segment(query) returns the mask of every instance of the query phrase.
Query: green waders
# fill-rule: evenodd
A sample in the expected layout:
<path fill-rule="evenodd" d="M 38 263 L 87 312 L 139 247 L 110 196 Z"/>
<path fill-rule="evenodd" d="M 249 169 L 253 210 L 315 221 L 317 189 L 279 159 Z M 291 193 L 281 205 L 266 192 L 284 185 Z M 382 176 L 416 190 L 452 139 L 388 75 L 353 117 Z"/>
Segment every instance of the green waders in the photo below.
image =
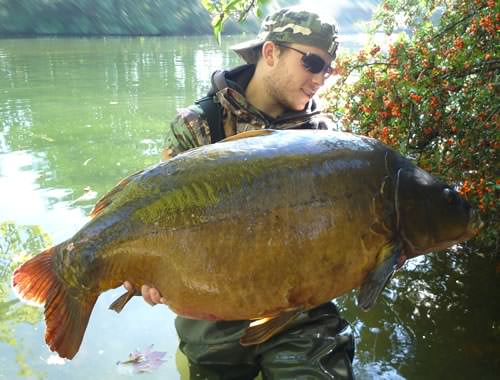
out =
<path fill-rule="evenodd" d="M 175 322 L 180 341 L 179 349 L 188 357 L 191 380 L 253 380 L 260 371 L 264 380 L 332 379 L 339 380 L 349 380 L 354 379 L 351 365 L 354 354 L 354 341 L 348 323 L 342 319 L 333 303 L 327 303 L 304 313 L 285 331 L 275 336 L 265 343 L 256 346 L 244 347 L 239 344 L 239 339 L 250 321 L 215 322 L 192 320 L 178 317 Z"/>

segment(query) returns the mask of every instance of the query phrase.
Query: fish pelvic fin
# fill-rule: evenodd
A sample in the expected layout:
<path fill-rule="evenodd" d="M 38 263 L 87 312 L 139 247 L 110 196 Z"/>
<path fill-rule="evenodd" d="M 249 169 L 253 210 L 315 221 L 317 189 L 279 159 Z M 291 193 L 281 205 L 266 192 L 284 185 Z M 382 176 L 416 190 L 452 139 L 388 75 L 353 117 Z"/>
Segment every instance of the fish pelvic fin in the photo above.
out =
<path fill-rule="evenodd" d="M 357 303 L 360 308 L 366 311 L 372 307 L 382 292 L 394 273 L 400 267 L 400 259 L 402 252 L 401 244 L 397 243 L 389 243 L 384 245 L 379 255 L 380 260 L 372 270 L 368 274 L 364 280 L 357 297 Z"/>
<path fill-rule="evenodd" d="M 87 294 L 83 297 L 77 298 L 69 293 L 67 288 L 54 272 L 53 255 L 66 243 L 62 243 L 46 250 L 23 264 L 14 271 L 11 284 L 21 299 L 40 305 L 44 305 L 44 312 L 46 325 L 45 340 L 51 351 L 57 352 L 61 358 L 72 359 L 78 351 L 93 308 L 99 294 L 91 295 Z"/>
<path fill-rule="evenodd" d="M 243 346 L 249 346 L 263 343 L 287 328 L 294 321 L 298 318 L 301 313 L 302 309 L 297 309 L 281 313 L 274 317 L 263 318 L 252 322 L 246 329 L 243 335 L 240 339 L 240 344 Z"/>
<path fill-rule="evenodd" d="M 109 309 L 115 311 L 116 313 L 120 313 L 123 309 L 124 307 L 133 296 L 140 296 L 141 292 L 137 290 L 131 290 L 123 294 L 114 301 L 109 307 Z"/>

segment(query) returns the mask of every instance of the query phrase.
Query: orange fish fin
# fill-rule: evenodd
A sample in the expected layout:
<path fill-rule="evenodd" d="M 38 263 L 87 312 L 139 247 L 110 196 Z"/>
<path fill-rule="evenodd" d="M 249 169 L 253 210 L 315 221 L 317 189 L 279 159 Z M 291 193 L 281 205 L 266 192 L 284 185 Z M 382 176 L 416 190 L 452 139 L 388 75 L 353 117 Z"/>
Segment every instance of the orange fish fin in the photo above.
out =
<path fill-rule="evenodd" d="M 257 320 L 251 323 L 243 335 L 240 339 L 240 344 L 243 346 L 248 346 L 263 343 L 287 328 L 293 321 L 295 321 L 302 311 L 300 308 L 293 310 L 281 313 L 274 317 L 265 318 Z"/>
<path fill-rule="evenodd" d="M 234 141 L 238 140 L 252 137 L 263 136 L 272 134 L 276 132 L 275 130 L 263 129 L 259 130 L 255 130 L 243 132 L 230 136 L 220 141 L 223 142 Z"/>
<path fill-rule="evenodd" d="M 129 183 L 138 176 L 144 172 L 144 170 L 141 170 L 123 179 L 112 189 L 99 200 L 97 202 L 90 214 L 91 217 L 93 218 L 97 217 L 100 213 L 112 203 L 115 195 L 123 190 L 127 185 Z"/>
<path fill-rule="evenodd" d="M 74 357 L 78 351 L 92 310 L 98 295 L 77 299 L 69 294 L 65 286 L 59 279 L 53 270 L 53 255 L 61 248 L 61 244 L 48 249 L 25 263 L 15 270 L 12 281 L 13 288 L 22 299 L 45 305 L 45 317 L 46 327 L 45 340 L 52 351 L 56 351 L 61 357 L 70 359 Z"/>
<path fill-rule="evenodd" d="M 133 296 L 137 296 L 141 295 L 140 291 L 132 290 L 133 291 L 128 291 L 116 299 L 109 307 L 110 310 L 114 310 L 115 312 L 120 313 L 124 307 Z"/>
<path fill-rule="evenodd" d="M 17 268 L 12 275 L 12 284 L 13 288 L 20 298 L 38 305 L 44 305 L 54 285 L 57 281 L 55 274 L 52 269 L 52 258 L 54 253 L 58 250 L 60 246 L 54 246 L 42 252 L 38 255 L 29 260 Z"/>

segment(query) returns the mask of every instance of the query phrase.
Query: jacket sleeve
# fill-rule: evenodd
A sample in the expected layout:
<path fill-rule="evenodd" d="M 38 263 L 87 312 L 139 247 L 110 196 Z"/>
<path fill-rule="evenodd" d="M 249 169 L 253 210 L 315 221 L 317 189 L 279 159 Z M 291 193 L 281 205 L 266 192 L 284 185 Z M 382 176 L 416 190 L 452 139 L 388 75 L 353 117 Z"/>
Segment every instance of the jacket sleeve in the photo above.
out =
<path fill-rule="evenodd" d="M 164 160 L 170 159 L 180 153 L 190 149 L 210 143 L 210 131 L 205 117 L 201 108 L 197 105 L 193 105 L 187 108 L 179 110 L 174 120 L 168 126 L 166 131 L 162 156 Z"/>

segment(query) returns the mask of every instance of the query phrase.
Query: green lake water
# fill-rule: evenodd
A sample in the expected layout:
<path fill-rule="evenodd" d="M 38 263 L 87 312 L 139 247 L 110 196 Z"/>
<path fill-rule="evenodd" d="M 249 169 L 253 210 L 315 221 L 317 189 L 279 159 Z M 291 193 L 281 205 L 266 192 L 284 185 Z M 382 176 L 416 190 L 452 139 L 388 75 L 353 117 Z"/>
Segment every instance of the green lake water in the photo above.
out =
<path fill-rule="evenodd" d="M 123 177 L 158 161 L 165 127 L 178 109 L 189 104 L 208 91 L 210 74 L 217 68 L 229 68 L 241 62 L 227 47 L 239 37 L 226 37 L 219 48 L 211 36 L 186 38 L 0 39 L 0 379 L 119 379 L 135 376 L 151 379 L 186 379 L 185 359 L 177 351 L 177 339 L 173 323 L 174 315 L 167 307 L 159 306 L 152 308 L 136 296 L 120 315 L 107 310 L 109 305 L 123 290 L 118 289 L 102 294 L 94 310 L 79 353 L 72 361 L 59 360 L 44 344 L 44 325 L 40 309 L 18 302 L 10 288 L 10 276 L 15 265 L 51 242 L 56 243 L 73 235 L 85 222 L 94 202 Z M 493 255 L 479 252 L 466 252 L 459 248 L 445 254 L 428 256 L 408 264 L 395 277 L 373 310 L 363 313 L 355 306 L 353 294 L 338 300 L 344 316 L 351 322 L 357 342 L 355 369 L 358 379 L 500 379 L 500 276 L 496 273 Z M 144 349 L 152 344 L 156 351 L 166 352 L 166 361 L 156 372 L 140 375 L 131 373 L 131 367 L 116 364 L 136 349 Z M 344 49 L 356 49 L 353 38 Z"/>

